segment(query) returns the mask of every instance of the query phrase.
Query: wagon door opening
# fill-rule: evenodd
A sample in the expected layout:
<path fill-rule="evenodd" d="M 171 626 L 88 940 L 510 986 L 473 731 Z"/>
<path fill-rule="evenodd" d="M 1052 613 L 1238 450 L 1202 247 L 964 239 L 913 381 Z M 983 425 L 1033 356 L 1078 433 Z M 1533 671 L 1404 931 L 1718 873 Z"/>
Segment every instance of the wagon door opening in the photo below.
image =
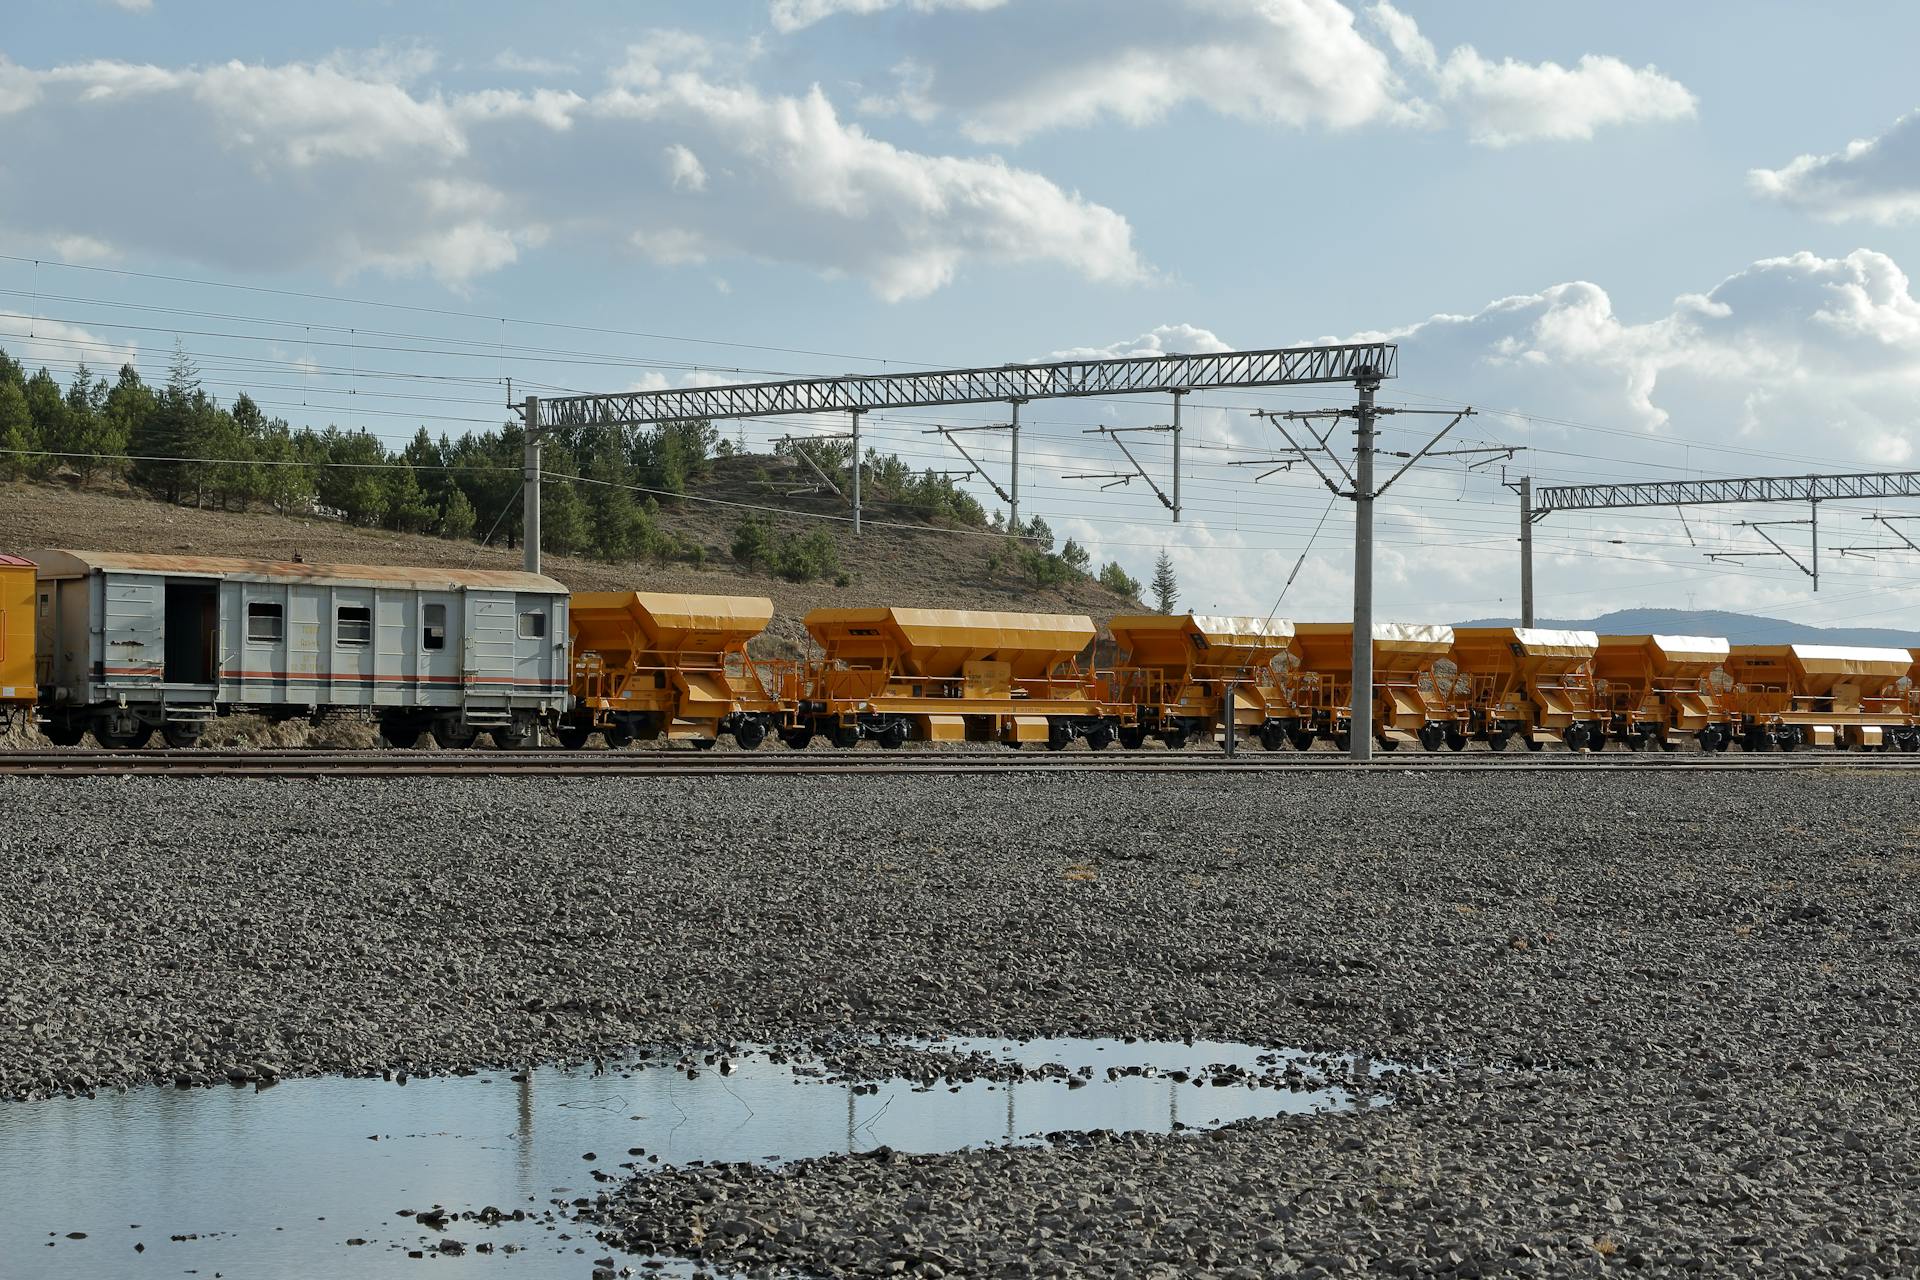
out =
<path fill-rule="evenodd" d="M 167 581 L 164 590 L 164 609 L 163 682 L 170 684 L 204 685 L 217 683 L 218 660 L 219 587 L 216 582 L 205 580 Z"/>

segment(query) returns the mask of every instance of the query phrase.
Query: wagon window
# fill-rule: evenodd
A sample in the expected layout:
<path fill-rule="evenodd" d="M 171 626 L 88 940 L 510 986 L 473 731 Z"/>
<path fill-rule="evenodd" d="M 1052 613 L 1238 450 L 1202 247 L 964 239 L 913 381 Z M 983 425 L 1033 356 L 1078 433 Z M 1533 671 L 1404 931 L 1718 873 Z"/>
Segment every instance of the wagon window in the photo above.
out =
<path fill-rule="evenodd" d="M 47 617 L 50 611 L 50 593 L 40 593 L 38 598 L 39 608 L 39 616 L 43 618 Z"/>
<path fill-rule="evenodd" d="M 284 637 L 283 607 L 280 603 L 249 602 L 247 608 L 247 639 L 254 642 L 279 643 Z"/>
<path fill-rule="evenodd" d="M 337 613 L 336 639 L 339 645 L 364 646 L 370 644 L 372 628 L 371 609 L 366 606 L 340 606 Z"/>
<path fill-rule="evenodd" d="M 519 637 L 524 638 L 543 638 L 546 634 L 546 614 L 540 611 L 531 611 L 519 614 Z"/>
<path fill-rule="evenodd" d="M 446 642 L 446 606 L 442 604 L 426 604 L 423 610 L 422 647 L 427 650 L 443 650 Z"/>

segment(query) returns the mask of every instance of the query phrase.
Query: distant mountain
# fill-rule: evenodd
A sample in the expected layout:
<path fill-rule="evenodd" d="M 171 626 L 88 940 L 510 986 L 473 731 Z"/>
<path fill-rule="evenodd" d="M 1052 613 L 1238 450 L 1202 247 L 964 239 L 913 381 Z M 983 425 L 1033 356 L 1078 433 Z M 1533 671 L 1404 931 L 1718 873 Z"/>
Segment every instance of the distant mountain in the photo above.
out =
<path fill-rule="evenodd" d="M 1794 643 L 1896 647 L 1905 648 L 1920 647 L 1920 633 L 1887 628 L 1861 627 L 1819 627 L 1787 620 L 1720 611 L 1697 611 L 1666 609 L 1627 609 L 1588 619 L 1541 619 L 1537 625 L 1549 629 L 1591 630 L 1604 634 L 1660 634 L 1722 637 L 1735 644 L 1771 644 Z M 1456 626 L 1517 626 L 1518 620 L 1509 617 L 1460 622 Z"/>

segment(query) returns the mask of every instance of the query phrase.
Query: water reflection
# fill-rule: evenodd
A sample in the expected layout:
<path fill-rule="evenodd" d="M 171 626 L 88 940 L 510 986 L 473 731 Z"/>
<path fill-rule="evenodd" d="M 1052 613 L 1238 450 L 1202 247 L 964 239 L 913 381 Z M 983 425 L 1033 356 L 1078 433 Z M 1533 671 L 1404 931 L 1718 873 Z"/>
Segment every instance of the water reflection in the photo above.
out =
<path fill-rule="evenodd" d="M 1038 1140 L 1044 1132 L 1099 1129 L 1160 1131 L 1359 1104 L 1344 1090 L 1201 1085 L 1215 1063 L 1264 1072 L 1283 1059 L 1250 1045 L 950 1040 L 927 1046 L 1082 1074 L 1076 1087 L 1059 1078 L 926 1084 L 900 1081 L 864 1086 L 833 1080 L 818 1065 L 747 1054 L 725 1074 L 703 1063 L 690 1073 L 661 1060 L 600 1072 L 584 1068 L 391 1083 L 337 1078 L 291 1081 L 265 1091 L 144 1089 L 87 1100 L 0 1105 L 0 1203 L 6 1206 L 5 1276 L 12 1279 L 140 1274 L 305 1277 L 415 1275 L 428 1257 L 438 1278 L 497 1271 L 504 1262 L 527 1274 L 583 1274 L 609 1251 L 554 1212 L 578 1197 L 592 1198 L 634 1173 L 689 1162 L 780 1161 L 888 1146 L 917 1153 Z M 494 1226 L 453 1218 L 437 1230 L 396 1212 L 437 1206 L 454 1215 L 493 1206 L 510 1217 Z M 439 1253 L 442 1240 L 459 1241 L 464 1253 Z"/>

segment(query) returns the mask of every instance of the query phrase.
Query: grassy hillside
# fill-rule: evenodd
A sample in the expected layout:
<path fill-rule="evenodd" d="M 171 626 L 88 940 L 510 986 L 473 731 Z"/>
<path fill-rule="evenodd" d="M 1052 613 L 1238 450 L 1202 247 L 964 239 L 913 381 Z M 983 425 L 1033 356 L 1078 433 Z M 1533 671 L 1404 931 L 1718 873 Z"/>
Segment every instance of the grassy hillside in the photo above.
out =
<path fill-rule="evenodd" d="M 777 538 L 829 529 L 840 566 L 837 576 L 792 583 L 762 568 L 735 564 L 731 549 L 747 510 L 721 503 L 776 506 L 820 515 L 846 515 L 846 505 L 829 494 L 795 496 L 808 480 L 791 459 L 743 456 L 716 459 L 711 477 L 695 486 L 687 500 L 663 502 L 659 522 L 693 557 L 616 562 L 547 555 L 544 570 L 576 590 L 638 589 L 769 596 L 779 612 L 766 645 L 770 652 L 791 651 L 803 635 L 797 618 L 818 606 L 903 605 L 1091 614 L 1098 620 L 1140 606 L 1080 574 L 1056 585 L 1036 586 L 1014 563 L 1010 539 L 924 523 L 885 502 L 865 506 L 867 526 L 857 540 L 847 525 L 796 516 L 764 516 Z M 521 552 L 513 548 L 364 528 L 317 517 L 287 517 L 264 511 L 205 510 L 159 502 L 126 489 L 15 482 L 0 486 L 0 550 L 19 552 L 41 547 L 211 555 L 454 567 L 518 567 Z"/>

